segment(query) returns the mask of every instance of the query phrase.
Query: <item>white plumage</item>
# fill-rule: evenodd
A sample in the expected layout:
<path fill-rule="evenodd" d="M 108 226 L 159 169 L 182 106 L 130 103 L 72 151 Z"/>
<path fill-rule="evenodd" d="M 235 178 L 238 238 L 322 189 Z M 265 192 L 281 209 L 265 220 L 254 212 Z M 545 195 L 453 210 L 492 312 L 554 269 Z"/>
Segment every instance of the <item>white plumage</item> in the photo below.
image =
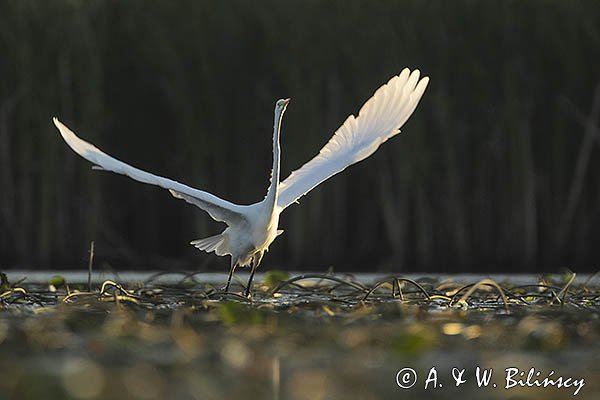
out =
<path fill-rule="evenodd" d="M 198 249 L 215 253 L 220 256 L 231 255 L 231 267 L 226 289 L 228 289 L 232 274 L 237 266 L 253 265 L 246 291 L 248 295 L 254 273 L 268 247 L 282 231 L 278 230 L 279 215 L 285 209 L 322 182 L 353 164 L 367 158 L 384 142 L 400 132 L 400 128 L 412 114 L 424 92 L 429 80 L 427 76 L 419 80 L 419 71 L 406 69 L 379 88 L 371 98 L 362 106 L 357 117 L 350 115 L 315 157 L 280 183 L 280 151 L 279 138 L 282 118 L 290 99 L 278 100 L 275 107 L 273 138 L 273 165 L 270 185 L 264 200 L 250 205 L 240 205 L 229 202 L 207 192 L 143 171 L 109 156 L 91 144 L 81 139 L 57 119 L 52 119 L 67 144 L 78 154 L 94 164 L 95 168 L 128 176 L 134 180 L 168 189 L 174 197 L 182 199 L 204 210 L 216 221 L 225 222 L 228 226 L 221 234 L 190 242 Z"/>

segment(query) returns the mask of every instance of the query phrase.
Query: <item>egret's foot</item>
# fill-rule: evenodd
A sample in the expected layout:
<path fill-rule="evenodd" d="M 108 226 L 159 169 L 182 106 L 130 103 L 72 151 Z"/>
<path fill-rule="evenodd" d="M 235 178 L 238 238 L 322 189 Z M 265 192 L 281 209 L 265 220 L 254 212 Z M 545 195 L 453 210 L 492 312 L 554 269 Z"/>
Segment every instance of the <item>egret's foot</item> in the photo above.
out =
<path fill-rule="evenodd" d="M 253 280 L 255 269 L 256 268 L 254 268 L 251 273 L 250 278 L 246 287 L 245 291 L 245 295 L 248 299 L 249 298 L 251 297 L 251 293 L 253 286 Z"/>
<path fill-rule="evenodd" d="M 230 283 L 230 281 L 228 281 L 224 286 L 219 288 L 220 291 L 222 292 L 229 293 Z"/>

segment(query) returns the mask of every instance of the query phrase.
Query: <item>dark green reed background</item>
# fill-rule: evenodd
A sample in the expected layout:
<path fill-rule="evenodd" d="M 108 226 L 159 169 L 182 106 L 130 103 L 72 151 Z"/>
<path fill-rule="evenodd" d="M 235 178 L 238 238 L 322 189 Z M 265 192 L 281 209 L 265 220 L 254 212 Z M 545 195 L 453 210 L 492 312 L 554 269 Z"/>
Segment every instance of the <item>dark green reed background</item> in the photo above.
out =
<path fill-rule="evenodd" d="M 282 130 L 283 177 L 315 155 L 349 113 L 354 113 L 376 88 L 404 67 L 419 68 L 432 78 L 428 90 L 401 135 L 386 143 L 374 156 L 327 182 L 283 214 L 280 225 L 287 233 L 275 241 L 264 263 L 266 268 L 402 271 L 490 271 L 503 272 L 554 271 L 561 267 L 592 271 L 600 266 L 600 2 L 594 1 L 133 1 L 0 1 L 0 267 L 85 267 L 89 242 L 96 240 L 96 261 L 122 268 L 225 268 L 229 261 L 194 250 L 188 241 L 218 233 L 222 228 L 202 212 L 160 190 L 114 175 L 90 170 L 90 164 L 74 154 L 60 138 L 50 119 L 56 115 L 83 137 L 112 154 L 141 168 L 208 190 L 235 202 L 250 203 L 263 198 L 270 179 L 272 109 L 277 98 L 292 97 Z"/>

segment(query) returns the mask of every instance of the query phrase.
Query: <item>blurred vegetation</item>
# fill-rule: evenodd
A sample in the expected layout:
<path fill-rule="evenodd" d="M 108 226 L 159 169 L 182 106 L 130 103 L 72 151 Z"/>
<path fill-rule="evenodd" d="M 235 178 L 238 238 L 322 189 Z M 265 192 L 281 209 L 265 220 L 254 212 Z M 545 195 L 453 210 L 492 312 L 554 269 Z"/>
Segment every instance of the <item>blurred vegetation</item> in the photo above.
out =
<path fill-rule="evenodd" d="M 600 345 L 600 287 L 594 277 L 575 283 L 573 275 L 566 284 L 556 276 L 521 286 L 499 281 L 508 300 L 502 300 L 493 286 L 483 285 L 469 294 L 475 282 L 431 279 L 403 280 L 392 278 L 375 284 L 359 277 L 324 276 L 310 279 L 291 278 L 286 285 L 275 289 L 257 283 L 251 300 L 231 292 L 227 295 L 203 281 L 201 276 L 188 275 L 195 282 L 194 286 L 153 281 L 158 275 L 143 282 L 119 283 L 107 281 L 89 291 L 86 284 L 75 282 L 54 290 L 48 285 L 22 281 L 0 291 L 0 398 L 5 399 L 166 399 L 387 399 L 406 396 L 412 399 L 484 398 L 497 399 L 571 399 L 577 387 L 520 387 L 504 390 L 505 368 L 518 368 L 526 373 L 534 367 L 541 382 L 548 374 L 586 381 L 576 398 L 590 399 L 600 390 L 600 366 L 597 361 Z M 405 367 L 414 368 L 418 375 L 418 383 L 408 391 L 399 388 L 394 378 Z M 497 386 L 478 387 L 475 381 L 475 367 L 492 369 Z M 436 366 L 441 388 L 425 390 L 424 383 L 431 368 Z M 465 384 L 455 387 L 452 368 L 464 369 Z M 234 291 L 244 289 L 234 283 Z"/>
<path fill-rule="evenodd" d="M 198 252 L 187 244 L 189 240 L 214 234 L 222 228 L 199 210 L 172 199 L 168 193 L 114 176 L 90 171 L 88 163 L 75 156 L 60 139 L 50 120 L 55 114 L 79 134 L 115 156 L 147 170 L 170 177 L 244 204 L 259 200 L 267 188 L 271 160 L 270 133 L 274 100 L 285 96 L 293 99 L 284 122 L 282 137 L 284 176 L 313 156 L 350 112 L 354 113 L 378 86 L 405 67 L 419 68 L 432 78 L 428 91 L 401 136 L 386 144 L 374 157 L 328 182 L 283 215 L 280 227 L 287 232 L 274 243 L 265 264 L 276 268 L 353 270 L 428 271 L 502 270 L 512 272 L 551 270 L 563 265 L 580 270 L 597 268 L 600 254 L 600 162 L 598 120 L 600 112 L 600 8 L 597 1 L 294 1 L 50 1 L 0 1 L 0 264 L 24 267 L 86 266 L 88 242 L 96 240 L 96 258 L 121 266 L 149 268 L 222 267 L 228 262 Z"/>

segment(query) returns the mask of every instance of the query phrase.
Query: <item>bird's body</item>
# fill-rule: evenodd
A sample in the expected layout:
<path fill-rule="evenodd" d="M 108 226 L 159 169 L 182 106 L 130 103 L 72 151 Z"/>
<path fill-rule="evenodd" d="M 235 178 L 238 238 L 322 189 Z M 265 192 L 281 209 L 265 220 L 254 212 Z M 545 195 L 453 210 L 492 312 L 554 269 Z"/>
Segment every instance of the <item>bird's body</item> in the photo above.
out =
<path fill-rule="evenodd" d="M 227 289 L 236 266 L 253 266 L 246 293 L 250 290 L 253 275 L 268 247 L 282 231 L 278 230 L 279 217 L 281 212 L 323 181 L 375 152 L 380 144 L 399 133 L 399 129 L 415 109 L 428 83 L 428 77 L 419 80 L 419 71 L 404 69 L 400 75 L 394 77 L 377 91 L 362 107 L 357 118 L 350 115 L 328 142 L 314 158 L 280 183 L 280 150 L 279 139 L 282 118 L 290 99 L 278 100 L 275 107 L 273 135 L 273 165 L 270 185 L 264 200 L 250 205 L 240 205 L 229 202 L 207 192 L 192 188 L 172 180 L 151 174 L 124 163 L 106 154 L 91 144 L 81 139 L 54 117 L 54 123 L 69 146 L 81 156 L 94 164 L 96 168 L 126 175 L 138 181 L 162 187 L 169 190 L 174 197 L 182 199 L 204 210 L 216 221 L 227 223 L 228 227 L 220 234 L 191 242 L 197 249 L 215 253 L 220 256 L 231 255 L 231 266 Z"/>

